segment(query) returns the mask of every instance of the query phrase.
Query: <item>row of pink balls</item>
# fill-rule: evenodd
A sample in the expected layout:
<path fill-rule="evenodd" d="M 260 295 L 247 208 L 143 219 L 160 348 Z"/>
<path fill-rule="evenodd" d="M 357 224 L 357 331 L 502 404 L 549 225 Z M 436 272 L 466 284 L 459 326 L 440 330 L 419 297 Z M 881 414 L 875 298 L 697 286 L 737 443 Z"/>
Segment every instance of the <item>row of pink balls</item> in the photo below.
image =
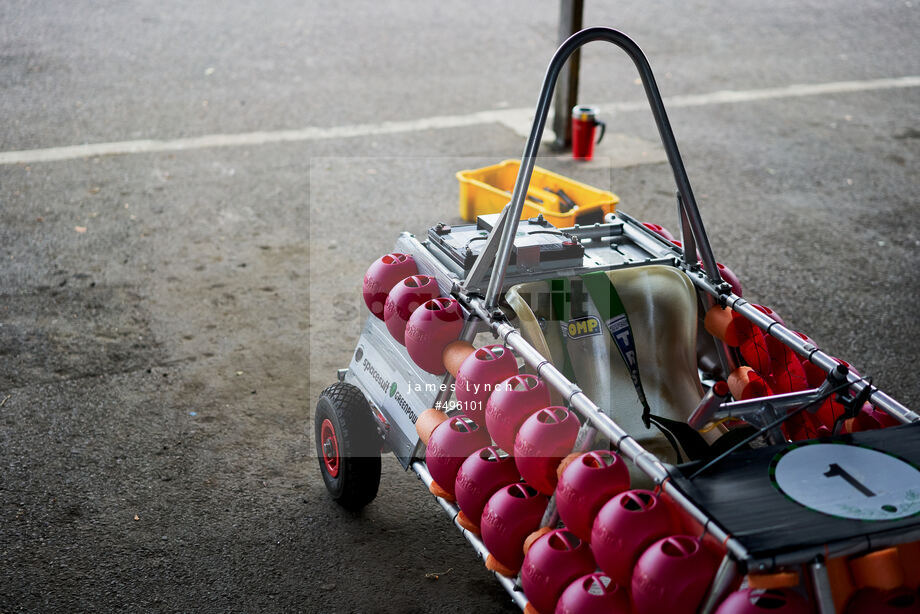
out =
<path fill-rule="evenodd" d="M 428 460 L 429 470 L 446 484 L 452 471 L 456 476 L 451 491 L 467 521 L 476 521 L 469 528 L 478 532 L 491 555 L 500 564 L 489 567 L 510 576 L 520 571 L 522 587 L 533 609 L 539 612 L 669 612 L 675 614 L 696 612 L 719 565 L 717 554 L 699 538 L 680 534 L 681 521 L 674 508 L 653 491 L 629 490 L 629 475 L 624 461 L 611 451 L 599 450 L 575 456 L 561 471 L 555 494 L 557 509 L 566 528 L 538 531 L 549 497 L 521 478 L 520 462 L 496 446 L 488 444 L 470 453 L 455 470 L 458 459 L 447 454 L 450 449 L 457 450 L 463 440 L 470 446 L 488 441 L 482 430 L 466 417 L 457 417 L 438 426 L 429 438 L 441 440 Z M 767 596 L 757 591 L 741 591 L 725 602 L 718 613 L 772 611 L 799 613 L 809 611 L 803 599 L 792 591 L 774 592 Z"/>
<path fill-rule="evenodd" d="M 405 346 L 410 357 L 422 369 L 436 375 L 443 374 L 445 370 L 441 355 L 445 345 L 458 338 L 461 332 L 464 318 L 462 309 L 456 299 L 449 297 L 442 297 L 436 279 L 427 275 L 419 275 L 414 258 L 410 255 L 399 253 L 389 253 L 376 260 L 368 269 L 363 280 L 363 299 L 373 315 L 383 320 L 389 332 L 396 341 Z"/>
<path fill-rule="evenodd" d="M 629 472 L 620 457 L 608 451 L 586 452 L 560 468 L 560 461 L 574 445 L 580 423 L 566 408 L 549 406 L 549 391 L 539 377 L 519 373 L 510 349 L 494 344 L 471 352 L 457 370 L 456 394 L 463 413 L 438 425 L 428 436 L 426 455 L 428 466 L 442 496 L 458 501 L 461 525 L 480 534 L 495 561 L 491 568 L 506 574 L 521 573 L 522 586 L 534 610 L 552 612 L 621 612 L 696 611 L 714 575 L 719 559 L 696 538 L 680 534 L 674 511 L 653 492 L 629 489 Z M 557 507 L 565 528 L 542 533 L 538 530 L 550 496 L 555 493 Z M 803 602 L 795 592 L 772 596 L 771 609 L 780 597 L 788 612 L 800 612 Z M 725 603 L 732 604 L 743 598 L 756 606 L 760 596 L 749 591 Z M 503 449 L 513 449 L 514 457 L 507 454 Z"/>
<path fill-rule="evenodd" d="M 660 556 L 647 556 L 645 567 L 657 572 L 635 577 L 656 578 L 673 563 L 667 555 L 676 539 L 680 552 L 688 553 L 687 569 L 696 570 L 698 580 L 687 585 L 697 587 L 697 601 L 701 600 L 718 561 L 691 536 L 672 536 L 675 524 L 671 511 L 654 492 L 629 490 L 629 473 L 624 461 L 610 451 L 594 451 L 577 456 L 557 474 L 557 467 L 573 446 L 580 426 L 576 417 L 564 407 L 548 406 L 550 395 L 543 381 L 531 374 L 513 375 L 491 387 L 483 417 L 475 413 L 482 400 L 467 404 L 467 415 L 451 417 L 434 428 L 427 439 L 426 460 L 440 495 L 456 500 L 461 510 L 461 524 L 479 533 L 497 564 L 494 569 L 511 576 L 520 570 L 525 594 L 537 611 L 553 611 L 563 592 L 581 576 L 593 573 L 598 565 L 612 581 L 604 585 L 608 601 L 624 600 L 627 592 L 616 587 L 631 585 L 634 564 L 659 539 Z M 457 399 L 473 394 L 461 381 L 487 382 L 507 374 L 514 364 L 510 350 L 488 345 L 464 359 L 458 373 Z M 558 512 L 566 527 L 537 537 L 525 552 L 525 542 L 538 529 L 550 497 L 555 493 Z M 642 605 L 640 611 L 657 612 L 662 600 L 639 588 L 633 600 Z M 471 418 L 470 413 L 488 426 L 488 431 Z M 681 593 L 682 603 L 695 596 Z M 513 457 L 502 451 L 513 448 Z"/>

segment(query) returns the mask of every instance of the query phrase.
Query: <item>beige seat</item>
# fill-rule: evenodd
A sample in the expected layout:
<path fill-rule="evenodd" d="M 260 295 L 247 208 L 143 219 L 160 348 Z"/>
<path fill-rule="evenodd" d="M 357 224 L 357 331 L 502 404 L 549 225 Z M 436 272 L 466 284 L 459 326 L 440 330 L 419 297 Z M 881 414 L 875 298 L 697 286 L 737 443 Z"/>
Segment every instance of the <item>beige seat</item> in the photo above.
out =
<path fill-rule="evenodd" d="M 685 421 L 697 406 L 703 393 L 698 376 L 696 354 L 697 322 L 697 298 L 693 285 L 682 271 L 662 264 L 611 271 L 607 273 L 625 307 L 633 334 L 642 385 L 652 413 L 672 420 Z M 647 429 L 642 420 L 643 410 L 629 372 L 600 315 L 591 301 L 585 301 L 586 315 L 597 317 L 601 327 L 598 333 L 579 335 L 589 327 L 575 325 L 576 338 L 565 339 L 561 323 L 553 320 L 549 280 L 516 285 L 507 292 L 506 299 L 514 311 L 524 337 L 559 369 L 563 368 L 567 349 L 575 379 L 580 388 L 617 423 L 648 449 L 666 461 L 676 462 L 676 454 L 655 426 Z"/>

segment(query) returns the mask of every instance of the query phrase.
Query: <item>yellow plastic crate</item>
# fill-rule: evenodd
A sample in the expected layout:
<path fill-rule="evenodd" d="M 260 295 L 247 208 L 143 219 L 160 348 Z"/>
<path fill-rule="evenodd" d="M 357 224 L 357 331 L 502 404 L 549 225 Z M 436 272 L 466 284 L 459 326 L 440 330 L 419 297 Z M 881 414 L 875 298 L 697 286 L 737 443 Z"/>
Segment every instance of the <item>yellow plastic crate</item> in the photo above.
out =
<path fill-rule="evenodd" d="M 547 221 L 559 228 L 601 221 L 606 214 L 614 211 L 619 199 L 614 193 L 598 189 L 539 167 L 534 168 L 522 213 L 522 220 L 542 214 Z M 478 169 L 459 171 L 456 175 L 459 182 L 459 213 L 466 221 L 474 221 L 478 215 L 497 213 L 510 201 L 515 181 L 520 165 L 520 160 L 506 160 L 498 164 Z M 566 211 L 567 205 L 557 193 L 561 189 L 578 206 Z"/>

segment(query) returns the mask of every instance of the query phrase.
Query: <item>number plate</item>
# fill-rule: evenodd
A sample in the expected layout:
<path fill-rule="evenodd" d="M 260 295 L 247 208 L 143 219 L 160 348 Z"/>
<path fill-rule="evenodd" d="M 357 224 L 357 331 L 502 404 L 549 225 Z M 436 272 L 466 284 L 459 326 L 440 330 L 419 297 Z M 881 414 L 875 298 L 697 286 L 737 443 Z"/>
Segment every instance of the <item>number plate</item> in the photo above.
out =
<path fill-rule="evenodd" d="M 840 518 L 867 520 L 894 520 L 920 513 L 920 471 L 913 465 L 893 455 L 870 448 L 840 443 L 813 443 L 789 448 L 779 453 L 772 461 L 770 472 L 773 485 L 788 498 L 812 510 Z"/>

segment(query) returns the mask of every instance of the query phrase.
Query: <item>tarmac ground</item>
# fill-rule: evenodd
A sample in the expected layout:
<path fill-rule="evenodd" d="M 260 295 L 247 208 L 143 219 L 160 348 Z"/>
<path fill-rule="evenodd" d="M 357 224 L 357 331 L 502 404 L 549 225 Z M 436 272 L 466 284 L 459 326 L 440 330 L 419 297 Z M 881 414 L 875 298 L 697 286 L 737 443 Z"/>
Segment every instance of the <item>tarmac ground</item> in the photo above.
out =
<path fill-rule="evenodd" d="M 514 612 L 511 602 L 420 483 L 387 455 L 378 498 L 359 515 L 345 513 L 327 498 L 313 450 L 312 413 L 318 395 L 347 363 L 366 313 L 359 291 L 364 270 L 406 230 L 420 234 L 439 221 L 458 222 L 456 171 L 521 157 L 523 134 L 556 39 L 557 3 L 516 1 L 484 6 L 397 2 L 311 3 L 271 0 L 254 5 L 174 2 L 96 3 L 7 2 L 0 5 L 0 461 L 0 612 L 117 611 Z M 638 40 L 656 72 L 716 256 L 742 278 L 746 298 L 767 305 L 906 405 L 920 408 L 917 341 L 920 336 L 920 210 L 917 205 L 920 152 L 920 15 L 915 2 L 587 3 L 585 25 L 615 26 Z M 596 43 L 583 52 L 581 101 L 600 104 L 609 131 L 595 161 L 584 165 L 548 151 L 537 164 L 618 193 L 625 212 L 675 228 L 674 186 L 632 65 L 614 51 Z"/>

